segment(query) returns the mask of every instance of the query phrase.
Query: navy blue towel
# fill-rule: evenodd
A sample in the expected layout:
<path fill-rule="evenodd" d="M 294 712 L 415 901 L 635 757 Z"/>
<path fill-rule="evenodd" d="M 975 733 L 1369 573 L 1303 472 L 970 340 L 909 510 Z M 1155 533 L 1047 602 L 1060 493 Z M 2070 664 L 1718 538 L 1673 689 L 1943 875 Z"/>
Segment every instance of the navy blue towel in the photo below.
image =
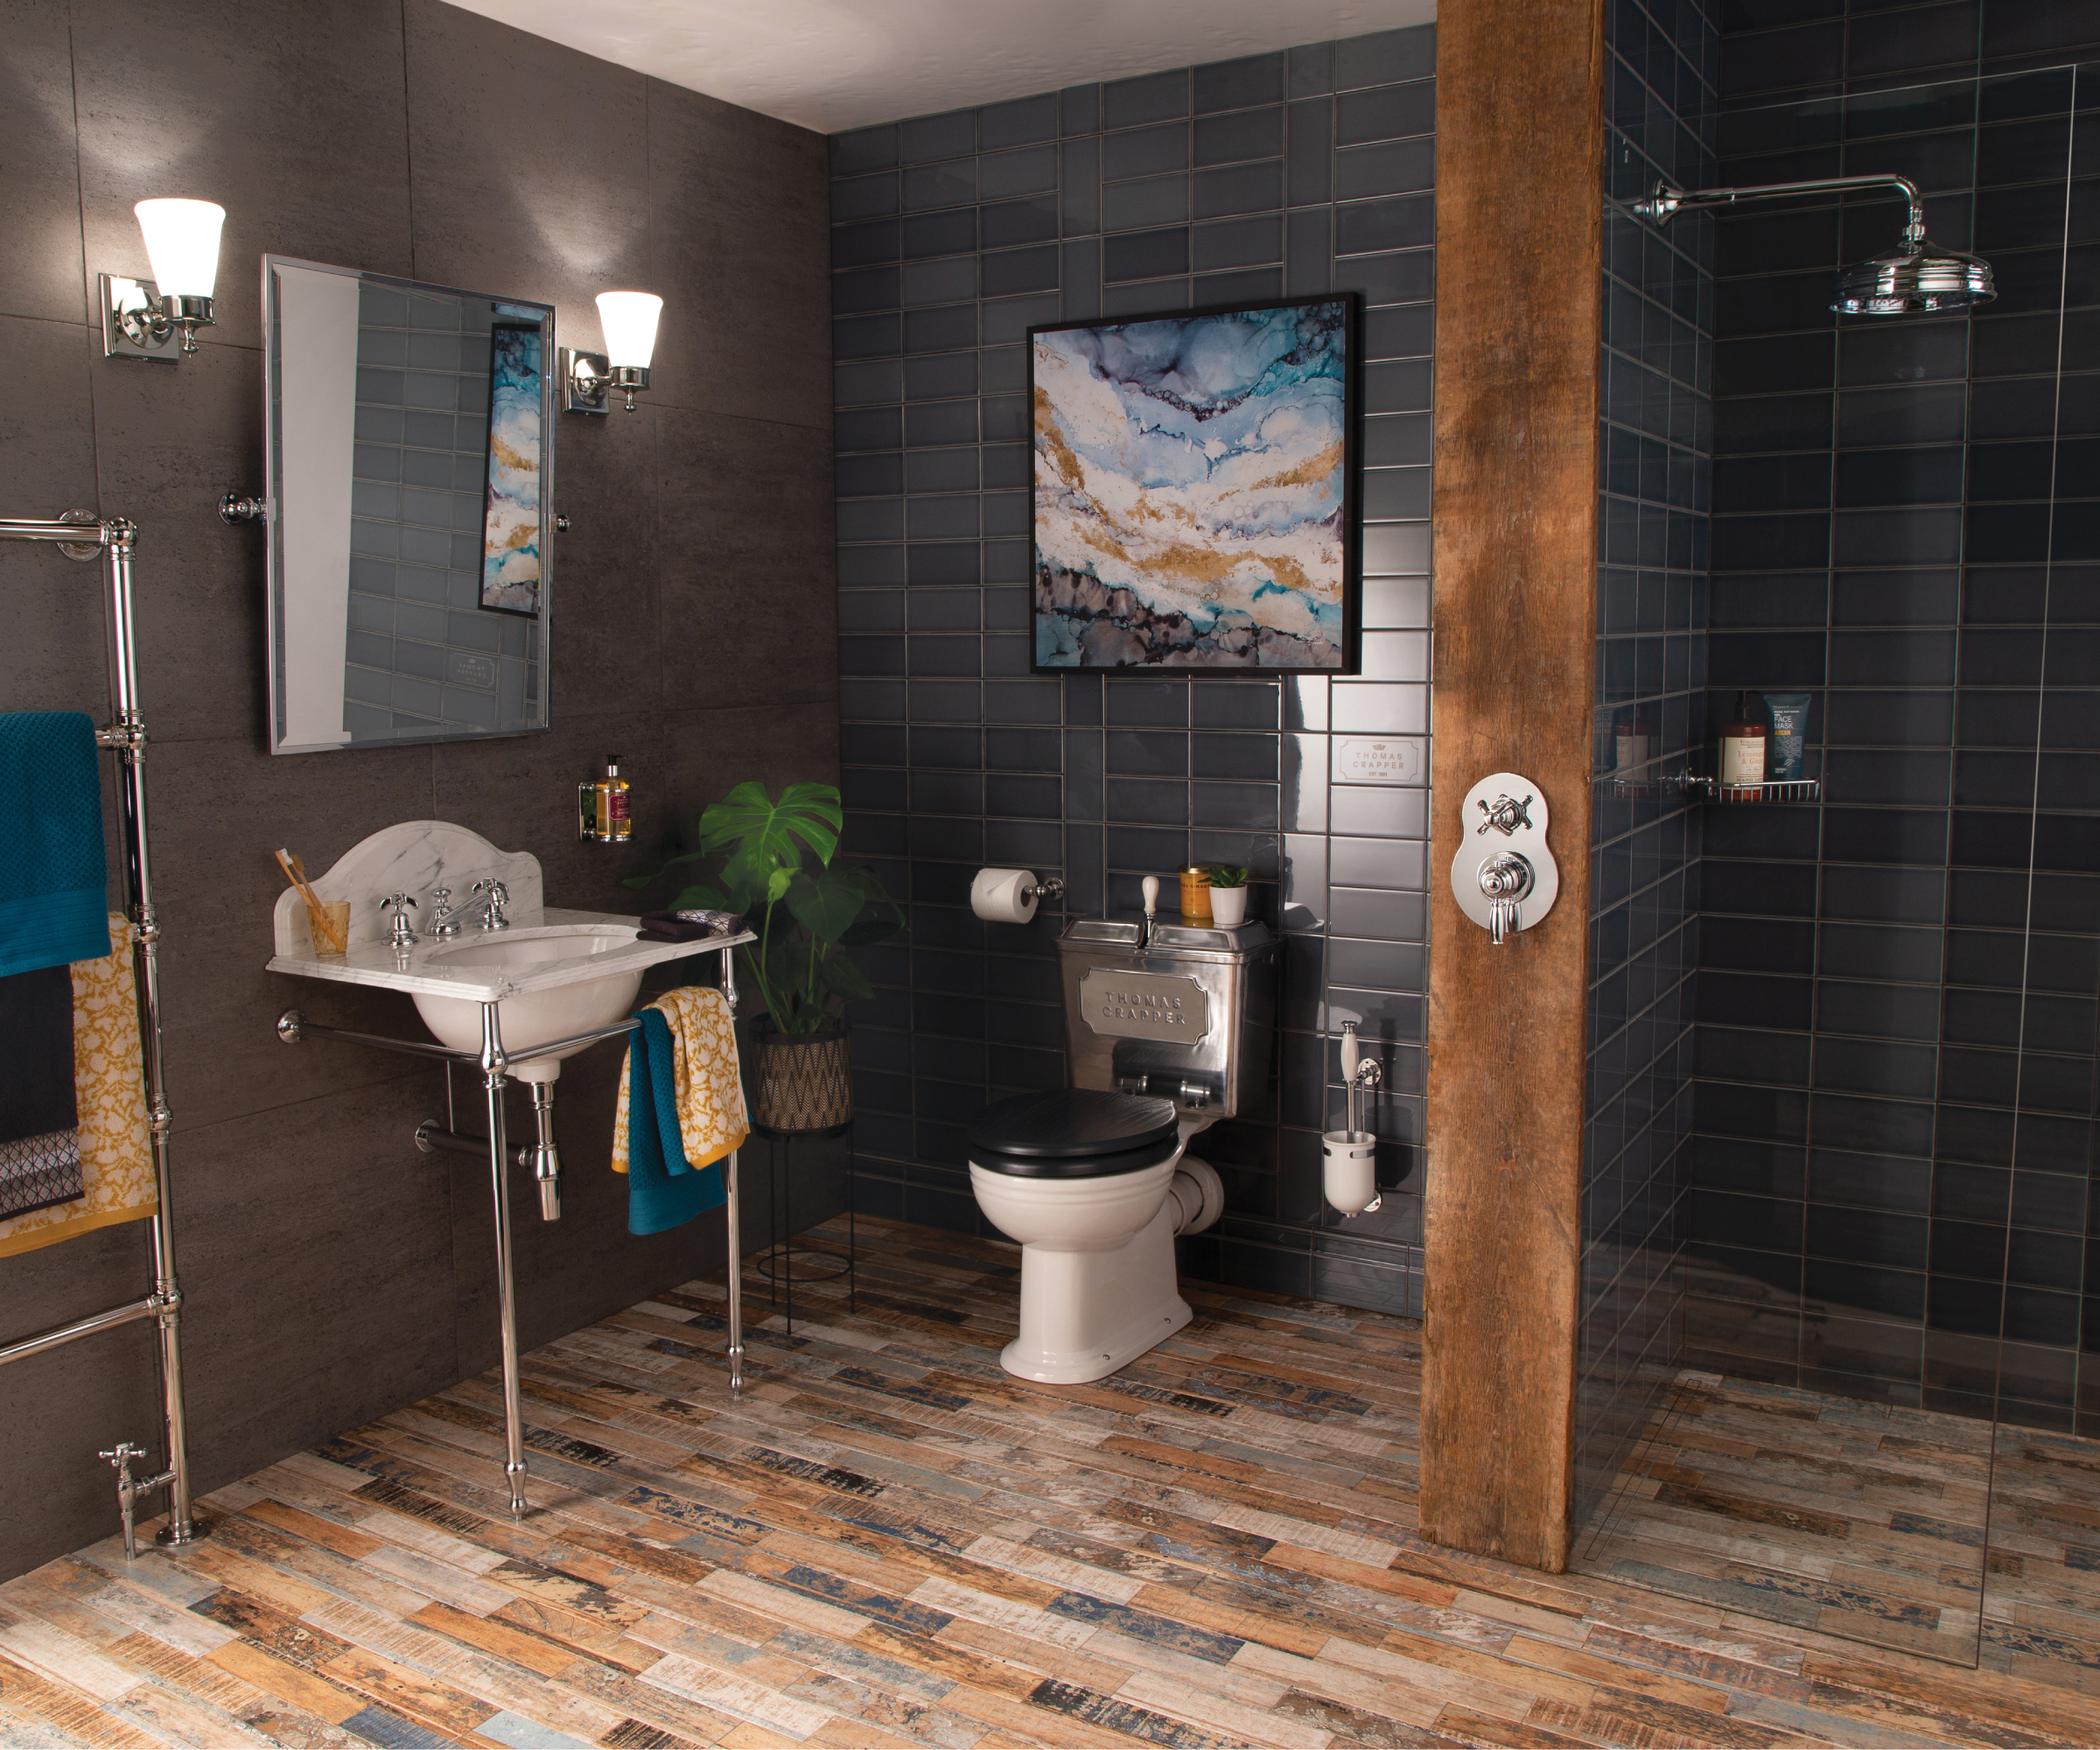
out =
<path fill-rule="evenodd" d="M 78 1131 L 73 989 L 69 967 L 56 966 L 0 978 L 0 1222 L 85 1195 Z"/>
<path fill-rule="evenodd" d="M 81 713 L 0 713 L 0 976 L 106 956 L 110 954 L 98 749 L 92 719 Z"/>

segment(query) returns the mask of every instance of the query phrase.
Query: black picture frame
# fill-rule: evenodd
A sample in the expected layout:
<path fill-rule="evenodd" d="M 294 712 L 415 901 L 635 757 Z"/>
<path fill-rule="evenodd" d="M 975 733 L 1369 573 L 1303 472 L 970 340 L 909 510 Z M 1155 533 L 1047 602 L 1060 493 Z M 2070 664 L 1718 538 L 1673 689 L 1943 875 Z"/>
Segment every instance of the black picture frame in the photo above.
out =
<path fill-rule="evenodd" d="M 1033 324 L 1026 332 L 1030 462 L 1030 672 L 1038 675 L 1110 674 L 1182 675 L 1207 679 L 1307 675 L 1348 676 L 1360 673 L 1362 616 L 1362 298 L 1355 291 L 1338 291 L 1292 298 L 1215 304 L 1102 318 Z M 1159 322 L 1182 323 L 1324 305 L 1340 305 L 1343 346 L 1343 424 L 1341 500 L 1342 628 L 1335 663 L 1293 665 L 1240 662 L 1155 662 L 1103 663 L 1042 662 L 1039 628 L 1045 576 L 1040 542 L 1041 515 L 1040 470 L 1037 466 L 1037 338 L 1042 334 L 1103 331 Z"/>

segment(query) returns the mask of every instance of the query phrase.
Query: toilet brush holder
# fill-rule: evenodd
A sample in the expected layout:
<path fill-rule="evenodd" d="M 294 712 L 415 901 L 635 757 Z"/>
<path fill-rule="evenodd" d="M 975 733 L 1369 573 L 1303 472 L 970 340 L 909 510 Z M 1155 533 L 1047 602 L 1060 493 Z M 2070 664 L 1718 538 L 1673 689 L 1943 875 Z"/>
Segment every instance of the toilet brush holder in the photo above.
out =
<path fill-rule="evenodd" d="M 1377 1210 L 1381 1200 L 1376 1182 L 1376 1138 L 1369 1133 L 1357 1130 L 1335 1130 L 1322 1135 L 1323 1187 L 1326 1201 L 1347 1216 Z"/>
<path fill-rule="evenodd" d="M 1376 1085 L 1382 1075 L 1376 1060 L 1362 1055 L 1354 1021 L 1343 1023 L 1340 1054 L 1346 1089 L 1345 1129 L 1323 1134 L 1323 1193 L 1328 1203 L 1347 1216 L 1376 1211 L 1382 1202 L 1376 1181 L 1376 1139 L 1363 1123 L 1362 1101 L 1367 1089 Z"/>

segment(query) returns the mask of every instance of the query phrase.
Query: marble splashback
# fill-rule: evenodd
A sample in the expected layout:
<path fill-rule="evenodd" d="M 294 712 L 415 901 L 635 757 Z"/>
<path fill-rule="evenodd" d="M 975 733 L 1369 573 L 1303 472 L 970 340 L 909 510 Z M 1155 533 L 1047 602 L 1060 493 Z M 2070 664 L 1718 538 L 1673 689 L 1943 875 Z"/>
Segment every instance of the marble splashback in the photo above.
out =
<path fill-rule="evenodd" d="M 429 894 L 438 886 L 449 887 L 455 907 L 468 904 L 475 881 L 493 878 L 505 882 L 510 894 L 508 914 L 517 924 L 538 924 L 543 907 L 543 887 L 539 861 L 529 853 L 504 851 L 470 830 L 451 822 L 428 820 L 398 823 L 375 832 L 346 851 L 325 874 L 310 878 L 315 892 L 324 900 L 348 900 L 351 906 L 350 948 L 383 940 L 387 933 L 386 914 L 380 901 L 396 892 L 408 892 L 417 901 L 412 917 L 419 934 L 427 925 L 433 907 Z M 279 895 L 273 912 L 275 954 L 305 956 L 312 947 L 305 906 L 297 891 L 288 887 Z"/>

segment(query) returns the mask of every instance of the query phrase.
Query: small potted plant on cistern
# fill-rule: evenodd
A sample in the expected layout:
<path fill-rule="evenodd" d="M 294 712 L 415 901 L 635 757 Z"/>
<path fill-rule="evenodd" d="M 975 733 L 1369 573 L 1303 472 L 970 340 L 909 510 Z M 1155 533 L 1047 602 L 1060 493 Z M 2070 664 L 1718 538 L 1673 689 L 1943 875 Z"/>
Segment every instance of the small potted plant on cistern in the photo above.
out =
<path fill-rule="evenodd" d="M 1205 866 L 1213 923 L 1222 929 L 1236 927 L 1245 921 L 1248 901 L 1250 869 L 1245 866 L 1214 863 Z"/>

